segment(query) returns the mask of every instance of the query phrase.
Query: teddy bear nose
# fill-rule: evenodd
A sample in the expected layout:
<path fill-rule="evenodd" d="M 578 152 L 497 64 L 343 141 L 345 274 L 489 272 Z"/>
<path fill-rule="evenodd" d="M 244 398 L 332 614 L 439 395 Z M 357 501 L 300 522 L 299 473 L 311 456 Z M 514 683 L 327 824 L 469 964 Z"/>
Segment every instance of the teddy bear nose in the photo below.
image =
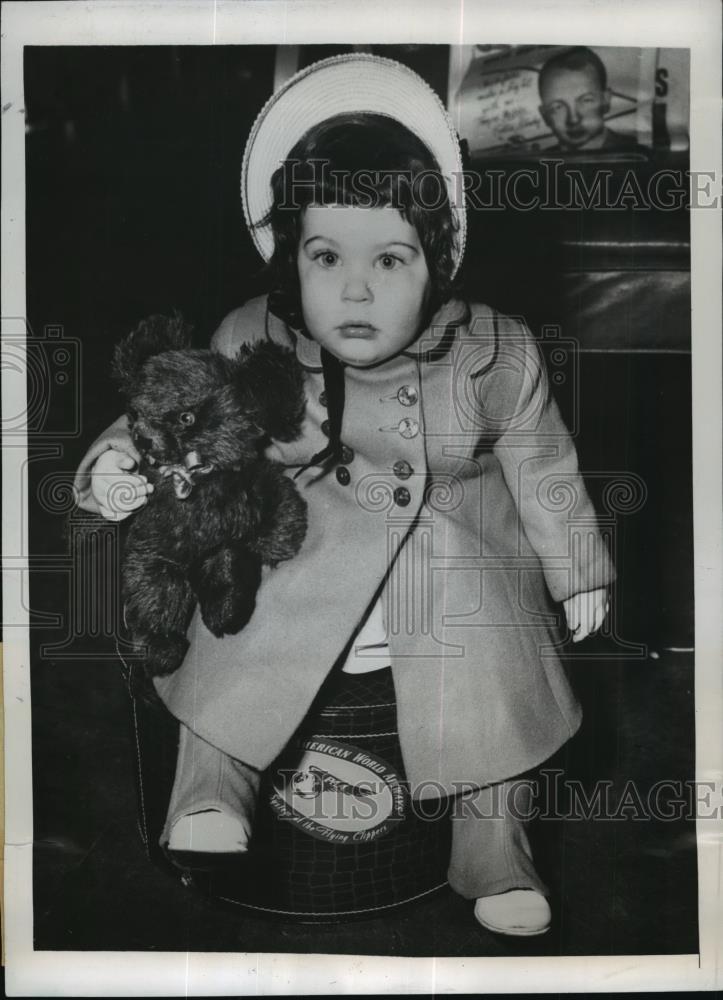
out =
<path fill-rule="evenodd" d="M 133 438 L 135 444 L 137 448 L 141 451 L 146 451 L 150 450 L 152 444 L 151 440 L 143 435 L 138 433 L 134 433 Z"/>

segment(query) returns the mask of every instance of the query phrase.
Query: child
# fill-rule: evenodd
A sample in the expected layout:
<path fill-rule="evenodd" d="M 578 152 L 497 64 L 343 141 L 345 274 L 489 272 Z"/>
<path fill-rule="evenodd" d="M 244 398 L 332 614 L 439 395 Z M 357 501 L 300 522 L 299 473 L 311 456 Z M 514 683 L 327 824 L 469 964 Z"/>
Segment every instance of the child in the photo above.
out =
<path fill-rule="evenodd" d="M 159 696 L 182 724 L 177 774 L 162 840 L 172 850 L 244 850 L 250 835 L 259 776 L 288 742 L 335 662 L 349 671 L 392 667 L 405 772 L 413 796 L 466 791 L 454 820 L 449 885 L 475 904 L 475 916 L 484 927 L 507 934 L 542 934 L 551 922 L 546 888 L 534 869 L 525 828 L 525 785 L 511 804 L 509 780 L 544 761 L 577 730 L 581 714 L 555 653 L 554 600 L 560 601 L 577 640 L 599 627 L 607 610 L 606 587 L 615 576 L 577 467 L 574 448 L 551 396 L 534 340 L 521 323 L 453 297 L 453 282 L 463 255 L 466 230 L 458 139 L 443 106 L 421 78 L 396 62 L 354 53 L 322 61 L 297 74 L 262 110 L 247 141 L 242 178 L 244 209 L 256 246 L 273 268 L 277 290 L 230 313 L 211 340 L 215 349 L 232 356 L 243 342 L 267 338 L 292 346 L 307 375 L 307 410 L 304 432 L 296 443 L 273 442 L 267 453 L 286 464 L 309 506 L 309 529 L 298 556 L 263 575 L 253 619 L 238 635 L 214 639 L 196 613 L 189 629 L 190 651 L 178 672 L 155 681 Z M 108 498 L 120 475 L 128 479 L 134 508 L 146 502 L 150 486 L 132 471 L 141 458 L 123 417 L 89 449 L 75 481 L 82 505 L 114 518 L 125 516 Z M 554 492 L 561 481 L 576 496 L 574 523 Z M 429 569 L 420 588 L 419 567 Z"/>

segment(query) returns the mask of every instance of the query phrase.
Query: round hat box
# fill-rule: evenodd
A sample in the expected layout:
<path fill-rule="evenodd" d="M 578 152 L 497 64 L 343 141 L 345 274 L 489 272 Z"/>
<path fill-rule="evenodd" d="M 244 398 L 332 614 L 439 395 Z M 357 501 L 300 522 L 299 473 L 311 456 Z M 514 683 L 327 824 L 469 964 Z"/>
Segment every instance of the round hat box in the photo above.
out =
<path fill-rule="evenodd" d="M 391 667 L 363 674 L 331 673 L 300 728 L 282 754 L 264 774 L 249 852 L 238 855 L 184 854 L 170 859 L 159 844 L 174 777 L 179 725 L 160 700 L 140 664 L 122 668 L 130 696 L 135 744 L 139 826 L 150 859 L 206 894 L 282 920 L 341 921 L 369 918 L 426 896 L 445 886 L 451 840 L 448 800 L 412 802 L 409 796 L 397 733 L 395 701 Z"/>

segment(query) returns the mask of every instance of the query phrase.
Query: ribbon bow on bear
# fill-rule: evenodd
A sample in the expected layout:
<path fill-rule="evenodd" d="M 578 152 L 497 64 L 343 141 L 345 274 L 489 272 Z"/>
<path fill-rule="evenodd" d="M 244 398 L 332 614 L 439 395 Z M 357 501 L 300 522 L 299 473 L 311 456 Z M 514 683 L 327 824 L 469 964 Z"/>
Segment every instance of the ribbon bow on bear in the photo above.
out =
<path fill-rule="evenodd" d="M 175 494 L 178 499 L 186 499 L 192 491 L 197 478 L 208 474 L 213 470 L 213 465 L 202 465 L 199 453 L 191 450 L 184 458 L 184 464 L 161 465 L 158 470 L 163 480 L 171 476 Z"/>

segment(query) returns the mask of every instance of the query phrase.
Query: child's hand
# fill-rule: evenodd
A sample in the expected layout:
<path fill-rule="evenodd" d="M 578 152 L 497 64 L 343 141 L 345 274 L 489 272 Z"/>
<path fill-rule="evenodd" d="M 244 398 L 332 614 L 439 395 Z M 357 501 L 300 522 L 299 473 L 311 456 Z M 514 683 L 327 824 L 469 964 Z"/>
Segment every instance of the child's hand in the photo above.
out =
<path fill-rule="evenodd" d="M 576 594 L 562 602 L 565 611 L 568 627 L 573 634 L 572 642 L 578 642 L 600 628 L 609 609 L 609 604 L 606 587 Z"/>
<path fill-rule="evenodd" d="M 121 521 L 134 511 L 145 504 L 154 487 L 144 476 L 133 472 L 138 466 L 134 457 L 126 452 L 113 449 L 108 449 L 99 456 L 90 472 L 90 492 L 97 505 L 98 512 L 108 520 Z"/>
<path fill-rule="evenodd" d="M 116 478 L 120 475 L 127 476 L 129 471 L 140 464 L 141 457 L 133 442 L 129 427 L 127 416 L 124 414 L 99 435 L 90 447 L 81 461 L 74 478 L 73 488 L 77 505 L 81 509 L 118 520 L 117 512 L 112 510 L 105 501 L 112 499 L 108 496 L 107 483 L 105 490 L 100 479 L 94 481 L 95 473 L 115 474 Z M 97 466 L 101 457 L 106 456 L 110 449 L 115 453 L 115 458 L 105 457 L 104 462 L 108 463 L 103 473 L 103 466 Z M 126 460 L 119 465 L 119 459 L 122 455 Z M 135 482 L 134 489 L 139 485 Z"/>

